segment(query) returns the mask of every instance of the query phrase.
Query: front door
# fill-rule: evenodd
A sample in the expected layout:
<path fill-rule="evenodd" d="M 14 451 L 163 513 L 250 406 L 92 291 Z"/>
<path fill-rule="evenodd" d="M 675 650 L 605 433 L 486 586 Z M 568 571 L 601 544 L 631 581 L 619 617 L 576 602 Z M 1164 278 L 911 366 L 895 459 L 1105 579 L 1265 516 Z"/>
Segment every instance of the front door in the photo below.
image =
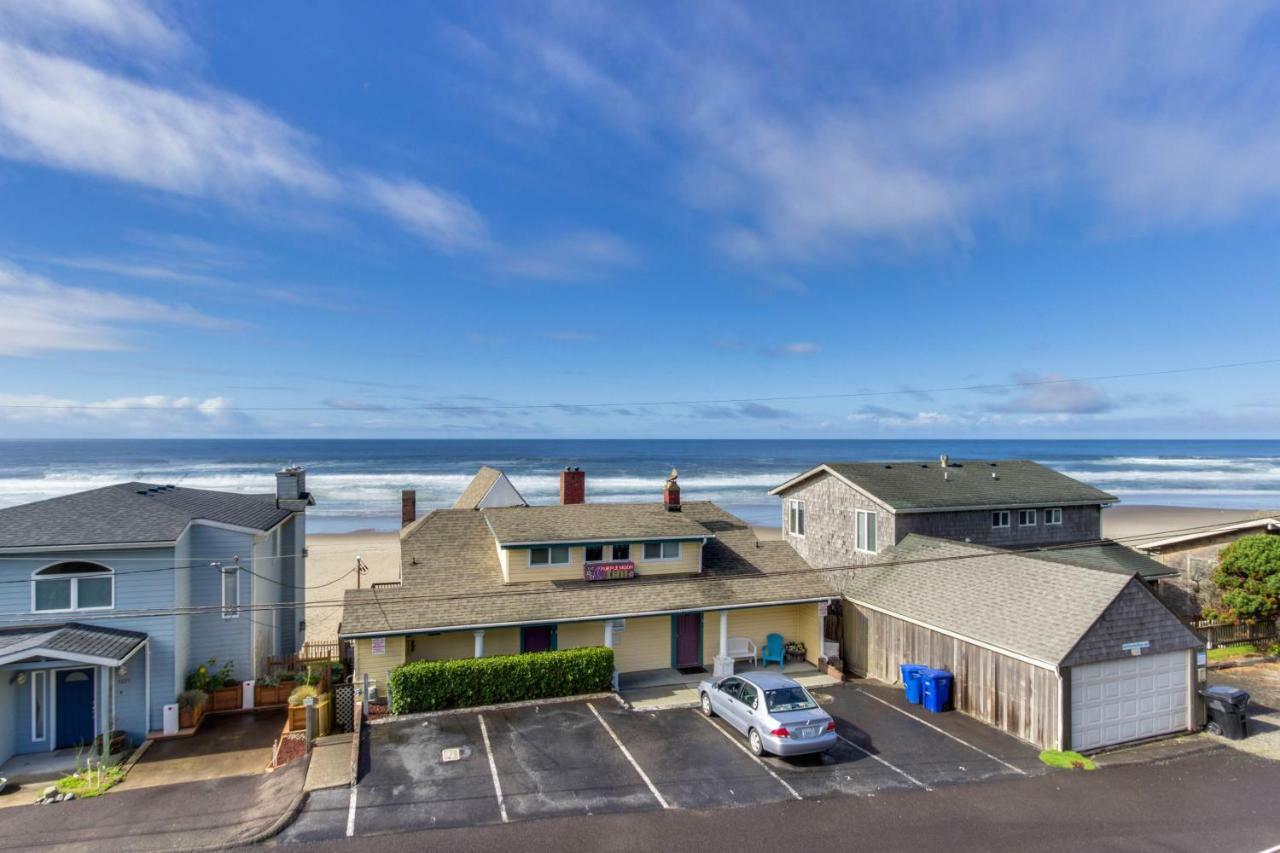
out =
<path fill-rule="evenodd" d="M 58 670 L 56 676 L 56 747 L 60 749 L 91 744 L 94 738 L 94 689 L 92 668 L 71 670 Z"/>
<path fill-rule="evenodd" d="M 521 652 L 539 652 L 555 650 L 556 646 L 555 625 L 542 625 L 540 626 L 526 626 L 521 629 Z"/>
<path fill-rule="evenodd" d="M 675 668 L 681 668 L 701 667 L 702 613 L 685 613 L 676 616 L 675 629 Z"/>

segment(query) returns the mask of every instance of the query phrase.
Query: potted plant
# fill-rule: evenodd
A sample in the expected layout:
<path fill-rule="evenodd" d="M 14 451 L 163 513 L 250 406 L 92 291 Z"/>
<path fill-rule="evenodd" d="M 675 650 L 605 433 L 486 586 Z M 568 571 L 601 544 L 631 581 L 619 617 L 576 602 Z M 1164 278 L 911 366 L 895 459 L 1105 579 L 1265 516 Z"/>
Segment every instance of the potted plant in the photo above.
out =
<path fill-rule="evenodd" d="M 198 725 L 204 713 L 208 700 L 208 695 L 203 690 L 195 689 L 187 689 L 178 695 L 177 700 L 179 711 L 179 728 L 193 728 Z"/>
<path fill-rule="evenodd" d="M 795 662 L 804 661 L 808 649 L 802 641 L 787 641 L 784 646 L 785 654 L 788 661 Z"/>
<path fill-rule="evenodd" d="M 197 689 L 209 694 L 210 710 L 216 711 L 240 709 L 243 699 L 242 687 L 234 676 L 234 661 L 227 661 L 219 668 L 216 659 L 212 658 L 206 663 L 199 666 L 188 676 L 186 685 L 187 689 Z"/>

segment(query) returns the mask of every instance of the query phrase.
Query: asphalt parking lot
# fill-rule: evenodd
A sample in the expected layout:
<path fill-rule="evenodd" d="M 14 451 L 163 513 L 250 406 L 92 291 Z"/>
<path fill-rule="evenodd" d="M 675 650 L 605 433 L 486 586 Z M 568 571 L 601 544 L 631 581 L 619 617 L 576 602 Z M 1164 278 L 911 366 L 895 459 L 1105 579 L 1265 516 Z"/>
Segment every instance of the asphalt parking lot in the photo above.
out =
<path fill-rule="evenodd" d="M 645 713 L 626 710 L 613 700 L 582 701 L 392 721 L 368 727 L 368 764 L 356 789 L 314 792 L 301 816 L 279 839 L 284 842 L 509 822 L 546 817 L 670 809 L 706 809 L 802 799 L 813 800 L 911 790 L 926 793 L 943 786 L 1045 773 L 1034 748 L 956 712 L 934 715 L 905 703 L 900 691 L 874 682 L 855 682 L 813 692 L 837 721 L 838 747 L 818 756 L 756 759 L 746 748 L 744 738 L 719 719 L 709 720 L 691 708 Z"/>

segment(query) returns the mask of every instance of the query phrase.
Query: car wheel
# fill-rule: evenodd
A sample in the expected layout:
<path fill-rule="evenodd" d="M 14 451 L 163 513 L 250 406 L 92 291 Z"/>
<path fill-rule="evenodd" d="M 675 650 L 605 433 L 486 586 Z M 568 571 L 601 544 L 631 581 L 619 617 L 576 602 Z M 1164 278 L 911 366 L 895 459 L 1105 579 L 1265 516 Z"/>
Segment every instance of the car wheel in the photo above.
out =
<path fill-rule="evenodd" d="M 748 734 L 748 740 L 750 749 L 753 755 L 758 757 L 763 755 L 765 751 L 762 740 L 759 734 L 755 729 L 751 729 Z"/>
<path fill-rule="evenodd" d="M 713 717 L 714 713 L 712 708 L 711 701 L 708 694 L 702 693 L 700 702 L 702 713 L 707 717 Z"/>

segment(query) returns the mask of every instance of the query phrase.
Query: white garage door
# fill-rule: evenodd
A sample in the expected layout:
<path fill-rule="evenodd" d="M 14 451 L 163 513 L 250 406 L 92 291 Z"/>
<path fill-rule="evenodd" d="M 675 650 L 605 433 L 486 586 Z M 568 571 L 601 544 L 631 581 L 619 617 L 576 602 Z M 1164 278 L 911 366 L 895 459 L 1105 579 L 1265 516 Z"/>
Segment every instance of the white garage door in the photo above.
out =
<path fill-rule="evenodd" d="M 1130 657 L 1071 668 L 1071 749 L 1088 750 L 1185 729 L 1188 722 L 1188 652 L 1180 651 L 1166 654 Z"/>

